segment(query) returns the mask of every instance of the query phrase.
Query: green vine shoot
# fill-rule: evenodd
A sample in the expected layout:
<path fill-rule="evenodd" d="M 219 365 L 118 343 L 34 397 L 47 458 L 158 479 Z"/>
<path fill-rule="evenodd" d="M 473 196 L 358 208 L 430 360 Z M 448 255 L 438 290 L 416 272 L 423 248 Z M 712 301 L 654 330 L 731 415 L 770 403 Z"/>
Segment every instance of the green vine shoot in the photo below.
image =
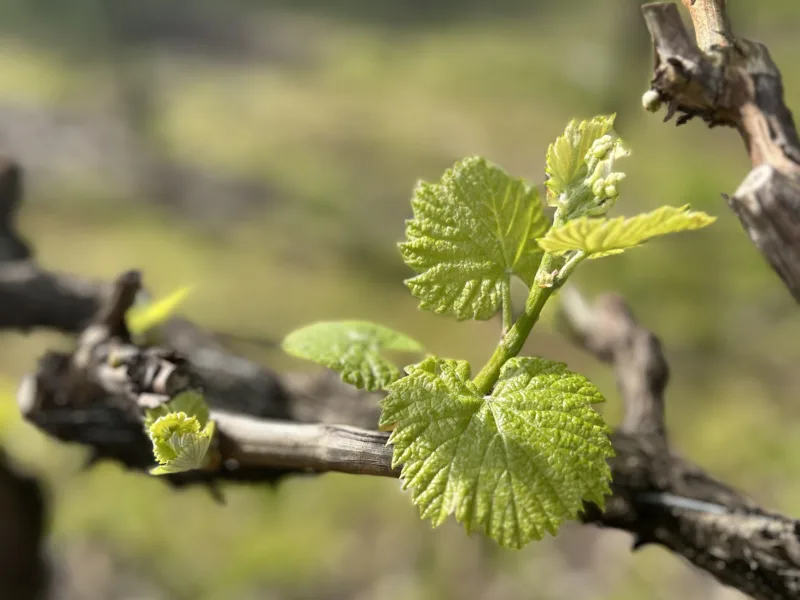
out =
<path fill-rule="evenodd" d="M 475 372 L 467 362 L 429 355 L 400 371 L 391 357 L 396 353 L 421 355 L 423 346 L 407 336 L 377 324 L 360 321 L 319 322 L 294 331 L 282 342 L 285 352 L 338 371 L 344 381 L 361 389 L 387 391 L 381 403 L 380 429 L 390 431 L 394 467 L 401 467 L 401 480 L 423 517 L 437 526 L 452 514 L 469 531 L 480 531 L 511 549 L 556 533 L 564 521 L 577 518 L 587 500 L 601 507 L 610 491 L 609 458 L 613 456 L 608 427 L 592 405 L 605 399 L 592 383 L 563 364 L 543 358 L 518 356 L 546 304 L 582 262 L 626 251 L 660 235 L 705 227 L 715 218 L 685 207 L 665 207 L 633 217 L 605 217 L 618 200 L 625 174 L 617 168 L 630 151 L 613 131 L 614 116 L 599 116 L 587 121 L 572 121 L 548 149 L 546 159 L 545 202 L 555 210 L 550 220 L 536 185 L 510 175 L 481 156 L 461 159 L 436 182 L 418 182 L 411 201 L 414 217 L 408 221 L 399 253 L 415 274 L 404 282 L 422 309 L 461 320 L 486 320 L 501 315 L 503 335 L 488 362 Z M 160 465 L 155 472 L 174 472 L 202 466 L 214 432 L 202 396 L 190 394 L 148 416 L 146 424 Z M 530 292 L 520 313 L 513 310 L 510 290 L 512 276 L 524 282 Z"/>
<path fill-rule="evenodd" d="M 323 322 L 303 328 L 285 338 L 285 351 L 339 371 L 346 382 L 368 389 L 384 388 L 388 393 L 381 403 L 380 428 L 390 431 L 394 467 L 402 466 L 401 479 L 423 517 L 437 526 L 453 513 L 469 532 L 479 530 L 506 547 L 519 548 L 550 533 L 554 535 L 563 523 L 578 516 L 586 500 L 603 507 L 611 476 L 606 460 L 613 455 L 606 424 L 591 405 L 604 400 L 598 389 L 583 376 L 569 371 L 564 364 L 540 358 L 518 356 L 546 304 L 582 262 L 623 252 L 664 234 L 705 227 L 716 219 L 685 207 L 666 207 L 630 218 L 605 216 L 617 201 L 625 174 L 616 168 L 629 151 L 613 130 L 614 116 L 600 116 L 587 121 L 571 122 L 546 152 L 546 203 L 556 210 L 550 223 L 535 185 L 509 175 L 482 157 L 469 157 L 458 162 L 436 183 L 419 182 L 412 198 L 413 218 L 406 223 L 406 239 L 399 246 L 404 261 L 416 274 L 405 282 L 422 309 L 456 318 L 486 320 L 502 314 L 503 336 L 488 362 L 473 375 L 468 362 L 431 356 L 404 368 L 406 377 L 381 353 L 387 350 L 419 351 L 420 346 L 402 334 L 365 322 Z M 530 290 L 522 312 L 513 322 L 510 289 L 512 276 L 522 280 Z"/>

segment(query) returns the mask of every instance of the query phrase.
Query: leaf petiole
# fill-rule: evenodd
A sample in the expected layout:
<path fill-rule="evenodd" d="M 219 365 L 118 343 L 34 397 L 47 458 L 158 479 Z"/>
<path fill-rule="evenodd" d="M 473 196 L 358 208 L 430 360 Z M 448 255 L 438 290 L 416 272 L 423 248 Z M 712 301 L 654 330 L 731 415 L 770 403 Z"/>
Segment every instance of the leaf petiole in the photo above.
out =
<path fill-rule="evenodd" d="M 579 264 L 588 257 L 587 256 L 586 252 L 578 250 L 567 261 L 558 273 L 554 282 L 554 287 L 561 287 Z"/>
<path fill-rule="evenodd" d="M 512 326 L 513 324 L 513 310 L 510 285 L 510 276 L 502 285 L 502 336 L 505 336 Z"/>

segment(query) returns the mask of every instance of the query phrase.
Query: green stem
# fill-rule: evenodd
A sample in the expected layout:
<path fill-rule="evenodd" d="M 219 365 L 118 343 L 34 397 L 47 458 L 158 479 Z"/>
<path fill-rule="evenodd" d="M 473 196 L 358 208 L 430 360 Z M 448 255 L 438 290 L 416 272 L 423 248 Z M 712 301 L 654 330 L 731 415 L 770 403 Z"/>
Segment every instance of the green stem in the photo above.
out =
<path fill-rule="evenodd" d="M 510 286 L 504 286 L 503 311 L 504 335 L 491 357 L 475 378 L 473 382 L 481 394 L 488 394 L 496 383 L 503 365 L 510 359 L 518 355 L 538 319 L 545 304 L 554 291 L 561 286 L 579 263 L 586 258 L 585 252 L 577 252 L 565 263 L 565 258 L 546 253 L 540 263 L 534 283 L 527 298 L 524 312 L 510 328 L 505 324 L 512 319 L 506 316 L 506 307 L 510 307 Z M 557 274 L 551 285 L 542 287 L 536 283 L 540 281 L 540 276 L 548 276 L 555 272 Z M 566 220 L 558 208 L 554 217 L 553 227 L 563 225 Z M 508 293 L 508 302 L 505 301 Z"/>
<path fill-rule="evenodd" d="M 504 363 L 518 354 L 537 320 L 547 300 L 556 288 L 555 286 L 541 287 L 534 283 L 526 302 L 525 309 L 523 313 L 503 337 L 495 351 L 487 363 L 474 379 L 474 383 L 481 394 L 488 394 L 498 380 L 500 371 Z M 556 270 L 560 270 L 564 263 L 563 258 L 546 253 L 539 268 L 539 273 L 551 273 Z"/>
<path fill-rule="evenodd" d="M 502 287 L 502 335 L 505 336 L 512 326 L 513 322 L 513 318 L 512 303 L 510 285 L 510 280 L 508 277 Z"/>

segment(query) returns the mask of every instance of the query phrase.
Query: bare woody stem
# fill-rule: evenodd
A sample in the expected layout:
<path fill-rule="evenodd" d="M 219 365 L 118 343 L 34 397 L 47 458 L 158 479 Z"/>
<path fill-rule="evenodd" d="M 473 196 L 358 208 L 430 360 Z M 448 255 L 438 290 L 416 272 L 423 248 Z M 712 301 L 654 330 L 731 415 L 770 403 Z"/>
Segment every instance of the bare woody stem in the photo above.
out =
<path fill-rule="evenodd" d="M 726 8 L 726 0 L 682 0 L 689 11 L 695 27 L 695 33 L 700 50 L 708 51 L 715 46 L 721 47 L 728 46 L 732 37 L 731 27 Z"/>
<path fill-rule="evenodd" d="M 392 449 L 387 444 L 389 434 L 352 427 L 314 423 L 297 423 L 254 419 L 226 412 L 212 411 L 211 417 L 216 423 L 221 435 L 221 452 L 225 459 L 236 461 L 250 468 L 281 468 L 303 470 L 320 473 L 330 471 L 354 474 L 390 477 L 399 477 L 400 469 L 392 469 Z"/>
<path fill-rule="evenodd" d="M 797 217 L 800 212 L 800 141 L 792 115 L 784 101 L 781 75 L 764 44 L 733 38 L 723 0 L 684 0 L 693 19 L 697 44 L 688 33 L 675 4 L 655 3 L 642 5 L 642 11 L 655 48 L 655 63 L 651 89 L 668 108 L 665 121 L 678 114 L 677 125 L 698 117 L 710 125 L 735 127 L 741 135 L 754 168 L 735 193 L 726 197 L 730 208 L 736 214 L 750 238 L 796 300 L 800 303 L 800 228 Z"/>

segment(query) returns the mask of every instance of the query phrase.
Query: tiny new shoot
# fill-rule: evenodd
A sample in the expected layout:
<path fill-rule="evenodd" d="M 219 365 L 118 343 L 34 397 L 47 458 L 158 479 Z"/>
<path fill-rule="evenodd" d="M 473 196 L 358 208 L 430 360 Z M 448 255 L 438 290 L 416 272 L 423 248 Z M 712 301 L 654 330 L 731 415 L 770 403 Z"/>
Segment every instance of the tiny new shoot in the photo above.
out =
<path fill-rule="evenodd" d="M 210 462 L 209 450 L 214 438 L 215 424 L 210 418 L 207 404 L 200 390 L 188 389 L 171 398 L 164 397 L 164 402 L 154 407 L 144 406 L 144 428 L 153 445 L 154 457 L 157 465 L 149 472 L 154 475 L 171 474 L 205 468 Z M 158 326 L 172 316 L 191 290 L 191 287 L 183 287 L 163 298 L 152 302 L 148 301 L 137 303 L 126 314 L 126 323 L 131 335 L 137 338 L 145 338 Z"/>
<path fill-rule="evenodd" d="M 210 463 L 209 450 L 214 437 L 215 424 L 209 417 L 209 409 L 203 396 L 198 390 L 188 390 L 177 395 L 170 401 L 155 408 L 145 410 L 145 429 L 153 444 L 154 453 L 158 466 L 151 470 L 151 474 L 158 475 L 177 473 L 204 468 Z"/>
<path fill-rule="evenodd" d="M 518 548 L 549 533 L 554 535 L 565 520 L 577 518 L 586 500 L 602 507 L 609 491 L 610 471 L 606 460 L 614 455 L 605 422 L 591 405 L 604 401 L 600 391 L 583 376 L 569 371 L 566 365 L 543 358 L 518 356 L 547 302 L 583 261 L 620 253 L 661 235 L 708 226 L 715 218 L 686 208 L 665 207 L 635 217 L 606 219 L 605 214 L 616 203 L 625 174 L 617 170 L 618 162 L 630 153 L 613 131 L 614 116 L 571 122 L 546 152 L 546 203 L 555 209 L 552 222 L 547 217 L 536 186 L 506 173 L 482 157 L 470 157 L 457 162 L 437 183 L 419 182 L 412 199 L 413 218 L 406 222 L 406 239 L 399 246 L 402 257 L 415 274 L 405 282 L 422 309 L 461 320 L 487 320 L 501 314 L 502 337 L 488 362 L 474 375 L 468 362 L 429 356 L 404 368 L 406 376 L 386 356 L 387 351 L 420 352 L 420 345 L 404 335 L 378 325 L 357 321 L 318 323 L 293 332 L 284 340 L 284 351 L 338 371 L 346 382 L 368 390 L 385 389 L 379 427 L 391 431 L 389 442 L 393 447 L 393 466 L 401 466 L 401 480 L 423 517 L 439 526 L 451 513 L 469 531 L 479 530 L 506 547 Z M 512 275 L 530 289 L 523 310 L 514 321 L 510 289 Z"/>

